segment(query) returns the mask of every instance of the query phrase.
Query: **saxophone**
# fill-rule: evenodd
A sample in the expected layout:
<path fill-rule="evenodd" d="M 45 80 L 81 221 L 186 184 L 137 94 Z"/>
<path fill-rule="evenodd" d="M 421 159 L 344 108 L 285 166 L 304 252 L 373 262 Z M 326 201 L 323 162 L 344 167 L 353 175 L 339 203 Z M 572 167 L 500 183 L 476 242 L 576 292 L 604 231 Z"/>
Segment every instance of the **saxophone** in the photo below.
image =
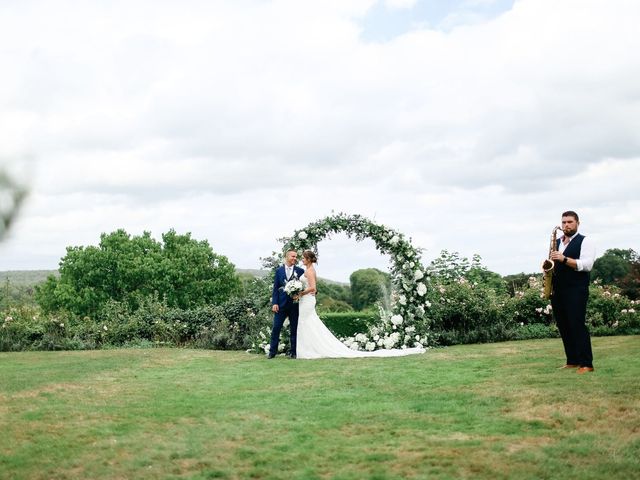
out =
<path fill-rule="evenodd" d="M 562 230 L 560 226 L 556 226 L 553 230 L 551 236 L 549 252 L 549 258 L 545 259 L 542 264 L 543 274 L 543 298 L 548 299 L 551 297 L 553 288 L 552 284 L 552 280 L 555 266 L 554 261 L 550 258 L 552 252 L 556 251 L 557 247 L 557 231 Z"/>

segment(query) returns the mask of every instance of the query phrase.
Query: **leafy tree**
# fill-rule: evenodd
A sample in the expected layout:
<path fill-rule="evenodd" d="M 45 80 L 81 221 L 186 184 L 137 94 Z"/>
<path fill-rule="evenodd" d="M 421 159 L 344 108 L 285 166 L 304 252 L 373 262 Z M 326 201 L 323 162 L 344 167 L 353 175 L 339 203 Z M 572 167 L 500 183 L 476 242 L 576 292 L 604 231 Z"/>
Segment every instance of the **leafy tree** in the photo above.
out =
<path fill-rule="evenodd" d="M 148 232 L 132 237 L 121 229 L 109 234 L 102 234 L 99 246 L 68 247 L 66 256 L 62 258 L 60 265 L 60 278 L 50 276 L 44 284 L 37 289 L 36 298 L 41 307 L 47 312 L 63 309 L 79 315 L 92 315 L 100 311 L 108 301 L 126 302 L 133 310 L 146 297 L 157 294 L 164 298 L 169 307 L 190 308 L 207 304 L 220 304 L 240 290 L 240 281 L 235 274 L 235 268 L 226 257 L 214 253 L 207 241 L 198 241 L 191 238 L 190 234 L 178 235 L 173 229 L 162 235 L 162 242 L 155 241 Z"/>
<path fill-rule="evenodd" d="M 458 252 L 450 252 L 443 250 L 440 254 L 440 256 L 432 261 L 428 268 L 435 283 L 447 284 L 465 279 L 473 284 L 482 285 L 491 288 L 496 291 L 507 292 L 507 284 L 503 278 L 497 273 L 491 271 L 482 265 L 482 259 L 480 255 L 474 254 L 471 261 L 465 257 L 461 257 Z"/>
<path fill-rule="evenodd" d="M 350 277 L 351 292 L 352 298 L 352 305 L 355 310 L 363 310 L 374 307 L 376 302 L 386 297 L 391 291 L 391 279 L 389 274 L 373 268 L 358 270 L 352 273 Z"/>
<path fill-rule="evenodd" d="M 608 285 L 616 284 L 620 280 L 628 275 L 631 271 L 632 264 L 640 262 L 638 255 L 634 250 L 630 249 L 625 250 L 621 249 L 609 249 L 600 257 L 594 263 L 592 271 L 592 276 L 601 280 L 603 284 Z"/>
<path fill-rule="evenodd" d="M 630 270 L 628 274 L 618 282 L 621 289 L 622 294 L 628 297 L 633 300 L 640 300 L 640 262 L 636 262 L 631 264 Z"/>

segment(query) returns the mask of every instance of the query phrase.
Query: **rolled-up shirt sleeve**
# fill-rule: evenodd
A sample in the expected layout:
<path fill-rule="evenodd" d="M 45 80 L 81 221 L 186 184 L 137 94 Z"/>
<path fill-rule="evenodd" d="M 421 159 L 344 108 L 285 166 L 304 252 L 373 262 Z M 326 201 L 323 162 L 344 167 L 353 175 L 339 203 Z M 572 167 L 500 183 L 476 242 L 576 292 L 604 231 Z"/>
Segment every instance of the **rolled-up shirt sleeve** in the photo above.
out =
<path fill-rule="evenodd" d="M 594 262 L 596 258 L 596 251 L 594 243 L 588 237 L 584 237 L 581 247 L 580 258 L 576 260 L 577 267 L 576 270 L 580 271 L 591 272 Z"/>

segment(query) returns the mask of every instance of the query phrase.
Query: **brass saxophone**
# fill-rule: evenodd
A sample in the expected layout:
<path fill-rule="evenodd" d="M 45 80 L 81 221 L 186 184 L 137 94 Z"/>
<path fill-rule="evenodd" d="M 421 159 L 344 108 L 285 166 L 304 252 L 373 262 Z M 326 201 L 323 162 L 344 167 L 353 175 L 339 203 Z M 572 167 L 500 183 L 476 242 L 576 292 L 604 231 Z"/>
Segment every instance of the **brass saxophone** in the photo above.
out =
<path fill-rule="evenodd" d="M 552 280 L 554 272 L 554 267 L 555 265 L 553 260 L 551 260 L 551 256 L 552 252 L 556 251 L 557 240 L 557 236 L 556 232 L 563 229 L 557 225 L 553 230 L 551 236 L 549 252 L 549 258 L 545 259 L 542 264 L 543 274 L 543 298 L 548 299 L 550 298 L 553 292 Z"/>

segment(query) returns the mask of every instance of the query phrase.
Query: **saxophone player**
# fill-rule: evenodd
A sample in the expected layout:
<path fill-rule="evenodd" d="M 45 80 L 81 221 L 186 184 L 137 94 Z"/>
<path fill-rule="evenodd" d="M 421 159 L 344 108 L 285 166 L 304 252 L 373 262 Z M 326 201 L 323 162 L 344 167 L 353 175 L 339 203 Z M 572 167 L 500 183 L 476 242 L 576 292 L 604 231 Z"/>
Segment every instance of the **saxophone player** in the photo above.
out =
<path fill-rule="evenodd" d="M 554 261 L 553 290 L 551 301 L 554 317 L 561 335 L 566 356 L 566 363 L 562 368 L 576 368 L 579 374 L 594 371 L 590 337 L 586 322 L 586 310 L 589 293 L 590 274 L 595 258 L 595 249 L 593 243 L 578 232 L 579 222 L 578 214 L 573 211 L 562 212 L 561 225 L 563 235 L 556 240 L 557 248 L 552 252 L 550 258 Z"/>

